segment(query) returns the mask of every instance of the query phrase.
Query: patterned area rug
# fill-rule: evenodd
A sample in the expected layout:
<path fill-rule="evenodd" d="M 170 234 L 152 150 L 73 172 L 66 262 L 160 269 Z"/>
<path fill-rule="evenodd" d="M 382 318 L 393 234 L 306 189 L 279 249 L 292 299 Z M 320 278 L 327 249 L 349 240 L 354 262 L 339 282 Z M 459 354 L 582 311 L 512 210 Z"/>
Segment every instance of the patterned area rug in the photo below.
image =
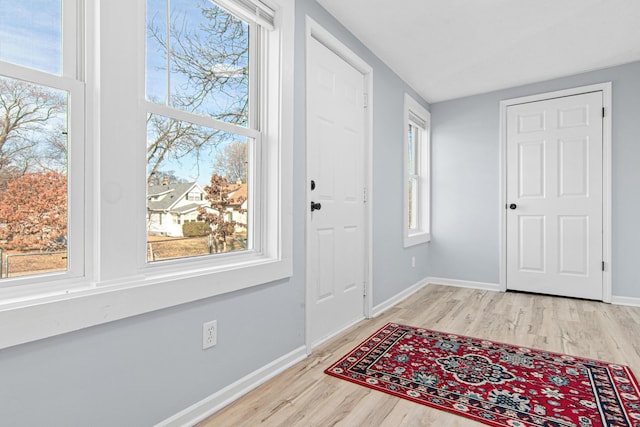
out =
<path fill-rule="evenodd" d="M 530 427 L 535 426 L 574 427 L 611 426 L 640 427 L 640 391 L 637 381 L 628 367 L 604 362 L 554 353 L 391 323 L 383 327 L 325 371 L 330 375 L 416 402 L 463 416 L 493 426 Z"/>

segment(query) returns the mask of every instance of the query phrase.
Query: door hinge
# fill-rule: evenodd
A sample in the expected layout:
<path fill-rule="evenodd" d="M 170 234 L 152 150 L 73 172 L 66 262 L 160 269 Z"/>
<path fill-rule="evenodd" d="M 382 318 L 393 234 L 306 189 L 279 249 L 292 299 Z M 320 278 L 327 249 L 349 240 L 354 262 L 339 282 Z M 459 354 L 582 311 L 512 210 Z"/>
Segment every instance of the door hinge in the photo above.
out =
<path fill-rule="evenodd" d="M 605 271 L 605 261 L 602 261 L 602 271 Z"/>
<path fill-rule="evenodd" d="M 363 203 L 367 203 L 367 187 L 364 187 L 363 190 Z"/>
<path fill-rule="evenodd" d="M 366 297 L 367 295 L 367 283 L 365 282 L 363 282 L 363 297 Z"/>
<path fill-rule="evenodd" d="M 364 108 L 368 108 L 368 102 L 369 104 L 368 94 L 366 93 L 364 93 L 363 100 L 363 106 Z"/>
<path fill-rule="evenodd" d="M 606 114 L 605 113 L 605 107 L 603 107 L 602 110 L 602 117 L 604 118 Z"/>

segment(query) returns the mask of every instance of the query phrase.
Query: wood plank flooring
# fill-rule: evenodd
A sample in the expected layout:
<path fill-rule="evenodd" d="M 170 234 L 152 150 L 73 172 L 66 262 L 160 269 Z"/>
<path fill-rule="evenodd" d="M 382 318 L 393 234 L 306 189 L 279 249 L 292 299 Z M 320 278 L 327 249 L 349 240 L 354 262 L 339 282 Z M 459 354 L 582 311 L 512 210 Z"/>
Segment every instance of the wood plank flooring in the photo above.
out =
<path fill-rule="evenodd" d="M 395 426 L 477 427 L 483 424 L 331 377 L 323 373 L 324 369 L 386 323 L 394 322 L 448 332 L 629 365 L 640 380 L 640 308 L 620 306 L 582 300 L 510 292 L 502 293 L 434 285 L 429 285 L 375 319 L 365 320 L 315 349 L 309 357 L 199 424 L 198 427 L 229 426 Z"/>

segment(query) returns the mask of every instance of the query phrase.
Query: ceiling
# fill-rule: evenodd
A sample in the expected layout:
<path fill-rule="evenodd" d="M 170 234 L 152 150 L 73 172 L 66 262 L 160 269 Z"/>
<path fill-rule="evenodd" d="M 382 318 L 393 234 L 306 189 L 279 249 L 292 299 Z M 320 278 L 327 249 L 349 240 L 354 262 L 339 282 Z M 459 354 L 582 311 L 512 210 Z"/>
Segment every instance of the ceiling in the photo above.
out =
<path fill-rule="evenodd" d="M 316 0 L 323 6 L 426 100 L 431 103 L 574 74 L 640 60 L 640 1 L 635 0 L 347 0 Z"/>

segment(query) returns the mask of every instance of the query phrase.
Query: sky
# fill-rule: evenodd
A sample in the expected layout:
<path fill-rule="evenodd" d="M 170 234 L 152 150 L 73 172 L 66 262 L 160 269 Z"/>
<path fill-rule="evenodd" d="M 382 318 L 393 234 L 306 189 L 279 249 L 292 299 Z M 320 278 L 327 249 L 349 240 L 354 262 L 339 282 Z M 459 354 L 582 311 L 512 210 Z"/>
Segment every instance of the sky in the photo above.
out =
<path fill-rule="evenodd" d="M 61 74 L 61 0 L 0 0 L 0 60 L 18 64 L 55 74 Z"/>

